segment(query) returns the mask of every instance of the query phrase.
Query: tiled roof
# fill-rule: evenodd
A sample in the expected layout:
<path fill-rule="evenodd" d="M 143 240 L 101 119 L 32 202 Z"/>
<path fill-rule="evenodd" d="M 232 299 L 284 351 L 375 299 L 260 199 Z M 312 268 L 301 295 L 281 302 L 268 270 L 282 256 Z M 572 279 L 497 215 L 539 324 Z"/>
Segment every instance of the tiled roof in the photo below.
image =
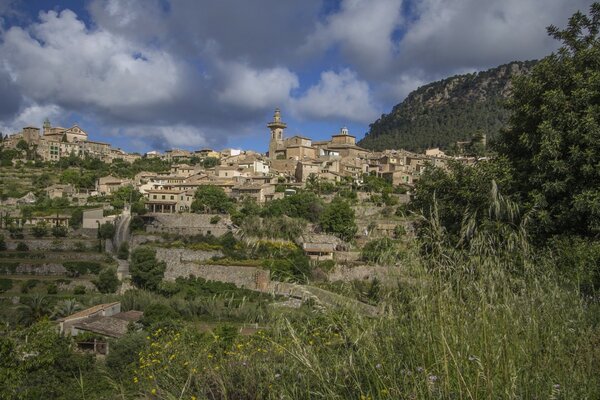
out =
<path fill-rule="evenodd" d="M 61 320 L 65 321 L 67 320 L 81 318 L 88 317 L 94 314 L 119 304 L 119 302 L 115 302 L 111 303 L 99 304 L 71 315 L 63 318 Z"/>

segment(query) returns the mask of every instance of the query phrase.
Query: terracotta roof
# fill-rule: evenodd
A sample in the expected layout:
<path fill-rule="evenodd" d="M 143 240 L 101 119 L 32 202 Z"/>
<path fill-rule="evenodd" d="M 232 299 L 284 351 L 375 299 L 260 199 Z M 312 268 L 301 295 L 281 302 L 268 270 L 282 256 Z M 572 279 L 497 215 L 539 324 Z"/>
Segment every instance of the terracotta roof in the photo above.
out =
<path fill-rule="evenodd" d="M 74 327 L 80 330 L 83 330 L 111 337 L 117 338 L 126 334 L 128 326 L 131 321 L 110 316 L 112 317 L 91 317 L 75 324 Z"/>
<path fill-rule="evenodd" d="M 88 317 L 94 314 L 119 304 L 119 302 L 109 303 L 99 304 L 71 315 L 60 319 L 62 321 L 73 319 Z"/>

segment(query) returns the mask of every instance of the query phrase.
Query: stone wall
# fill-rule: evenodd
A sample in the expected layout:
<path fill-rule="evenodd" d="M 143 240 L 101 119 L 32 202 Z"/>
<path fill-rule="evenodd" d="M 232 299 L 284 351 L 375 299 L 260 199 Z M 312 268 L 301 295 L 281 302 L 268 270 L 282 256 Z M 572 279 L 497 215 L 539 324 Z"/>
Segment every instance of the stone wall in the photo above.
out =
<path fill-rule="evenodd" d="M 21 275 L 66 275 L 66 270 L 61 263 L 39 263 L 23 262 L 19 262 L 19 265 L 15 268 L 14 272 L 6 270 L 6 268 L 0 266 L 0 274 L 4 273 L 8 275 L 12 274 Z"/>
<path fill-rule="evenodd" d="M 180 214 L 156 214 L 152 215 L 153 222 L 146 226 L 146 232 L 151 233 L 165 233 L 185 235 L 195 235 L 200 234 L 205 235 L 210 234 L 214 236 L 219 237 L 233 230 L 231 219 L 226 215 L 201 214 L 189 213 L 184 213 Z M 214 216 L 219 216 L 219 221 L 214 224 L 209 223 Z"/>
<path fill-rule="evenodd" d="M 267 291 L 270 280 L 270 271 L 255 267 L 233 266 L 211 265 L 204 265 L 191 262 L 168 263 L 165 273 L 165 280 L 174 280 L 178 277 L 187 277 L 191 275 L 203 278 L 210 281 L 216 281 L 232 283 L 238 287 L 254 290 Z"/>
<path fill-rule="evenodd" d="M 192 250 L 180 248 L 156 248 L 156 256 L 159 261 L 165 261 L 167 265 L 171 264 L 175 265 L 180 263 L 189 262 L 205 261 L 215 257 L 222 257 L 223 255 L 219 250 L 211 251 L 206 251 Z"/>
<path fill-rule="evenodd" d="M 5 236 L 8 250 L 16 250 L 17 243 L 21 242 L 25 243 L 31 251 L 69 251 L 76 250 L 76 246 L 80 243 L 84 245 L 86 249 L 94 249 L 98 247 L 98 240 L 80 239 L 52 239 L 48 238 L 15 240 L 10 239 Z"/>
<path fill-rule="evenodd" d="M 165 280 L 174 280 L 178 277 L 187 277 L 191 275 L 213 281 L 218 281 L 232 283 L 239 287 L 254 290 L 267 290 L 270 280 L 270 275 L 269 271 L 254 267 L 236 266 L 208 265 L 202 264 L 202 261 L 208 260 L 215 256 L 222 256 L 221 251 L 200 251 L 185 249 L 176 249 L 157 248 L 157 259 L 166 263 Z"/>

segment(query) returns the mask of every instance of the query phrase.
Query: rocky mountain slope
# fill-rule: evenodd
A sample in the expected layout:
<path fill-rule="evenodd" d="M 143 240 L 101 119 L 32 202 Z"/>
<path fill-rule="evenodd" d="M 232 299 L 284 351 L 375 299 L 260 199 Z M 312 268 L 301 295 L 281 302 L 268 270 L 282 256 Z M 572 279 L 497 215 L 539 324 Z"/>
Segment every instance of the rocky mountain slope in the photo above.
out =
<path fill-rule="evenodd" d="M 503 105 L 511 92 L 512 78 L 528 72 L 536 61 L 514 62 L 476 73 L 454 76 L 425 85 L 410 93 L 404 101 L 394 107 L 389 114 L 384 114 L 370 126 L 370 130 L 358 145 L 369 149 L 378 150 L 397 148 L 403 148 L 414 151 L 421 151 L 430 147 L 438 147 L 447 148 L 457 141 L 469 140 L 476 132 L 485 133 L 489 139 L 494 137 L 507 122 L 509 114 Z"/>

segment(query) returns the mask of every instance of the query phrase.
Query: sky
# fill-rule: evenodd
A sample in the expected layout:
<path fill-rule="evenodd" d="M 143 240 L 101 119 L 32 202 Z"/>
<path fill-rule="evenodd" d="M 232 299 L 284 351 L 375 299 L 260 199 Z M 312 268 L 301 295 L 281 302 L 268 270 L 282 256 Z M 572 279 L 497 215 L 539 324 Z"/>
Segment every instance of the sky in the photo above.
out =
<path fill-rule="evenodd" d="M 451 75 L 484 70 L 510 61 L 539 59 L 556 50 L 559 44 L 545 34 L 547 25 L 565 26 L 570 16 L 577 10 L 587 11 L 593 0 L 152 0 L 0 0 L 0 133 L 13 134 L 25 126 L 41 126 L 46 117 L 56 126 L 80 125 L 93 140 L 109 142 L 128 151 L 140 152 L 178 148 L 194 150 L 207 147 L 220 149 L 228 147 L 267 151 L 269 135 L 267 125 L 276 107 L 281 108 L 282 118 L 287 124 L 286 137 L 298 134 L 322 141 L 346 126 L 360 140 L 371 124 L 419 86 Z"/>

